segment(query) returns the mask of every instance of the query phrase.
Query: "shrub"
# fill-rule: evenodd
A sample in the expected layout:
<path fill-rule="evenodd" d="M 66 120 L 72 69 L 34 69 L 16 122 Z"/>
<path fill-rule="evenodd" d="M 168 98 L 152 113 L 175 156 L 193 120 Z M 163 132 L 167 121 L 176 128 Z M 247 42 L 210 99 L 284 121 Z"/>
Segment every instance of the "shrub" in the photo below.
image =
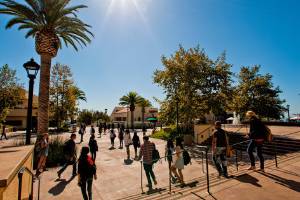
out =
<path fill-rule="evenodd" d="M 56 166 L 64 162 L 64 157 L 63 150 L 64 144 L 66 140 L 59 136 L 57 136 L 55 137 L 50 139 L 49 142 L 49 152 L 46 164 L 48 166 L 46 167 L 51 167 Z"/>
<path fill-rule="evenodd" d="M 169 139 L 170 135 L 170 133 L 163 130 L 159 130 L 161 131 L 156 132 L 149 137 L 159 139 L 165 140 Z"/>

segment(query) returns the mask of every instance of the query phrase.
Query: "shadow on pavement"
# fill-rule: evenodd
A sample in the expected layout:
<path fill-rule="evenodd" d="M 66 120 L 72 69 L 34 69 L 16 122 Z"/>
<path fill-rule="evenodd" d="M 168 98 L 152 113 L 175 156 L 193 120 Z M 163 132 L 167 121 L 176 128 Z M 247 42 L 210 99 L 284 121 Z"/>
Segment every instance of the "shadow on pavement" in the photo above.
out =
<path fill-rule="evenodd" d="M 253 185 L 257 187 L 262 187 L 258 182 L 260 181 L 256 178 L 248 174 L 244 174 L 242 175 L 241 175 L 233 177 L 235 179 L 239 181 L 244 183 L 248 183 Z"/>
<path fill-rule="evenodd" d="M 56 182 L 59 181 L 59 183 L 50 189 L 48 192 L 49 193 L 55 196 L 56 196 L 62 193 L 67 185 L 76 177 L 74 176 L 72 176 L 69 180 L 63 179 L 57 179 Z"/>
<path fill-rule="evenodd" d="M 272 174 L 268 173 L 260 173 L 260 174 L 265 176 L 269 178 L 274 180 L 275 182 L 276 183 L 288 188 L 297 192 L 300 192 L 300 182 L 299 182 L 292 180 L 286 179 L 282 177 Z"/>

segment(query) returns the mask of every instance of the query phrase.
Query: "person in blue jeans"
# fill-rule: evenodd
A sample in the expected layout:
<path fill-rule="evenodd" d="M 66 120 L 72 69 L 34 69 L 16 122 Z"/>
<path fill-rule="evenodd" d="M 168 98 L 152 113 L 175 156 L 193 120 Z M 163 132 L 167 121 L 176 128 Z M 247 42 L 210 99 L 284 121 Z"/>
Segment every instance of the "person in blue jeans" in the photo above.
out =
<path fill-rule="evenodd" d="M 93 177 L 95 180 L 97 179 L 96 168 L 95 164 L 90 155 L 88 155 L 89 151 L 89 148 L 87 147 L 82 147 L 81 154 L 78 161 L 78 185 L 80 186 L 83 197 L 84 200 L 92 200 L 92 187 Z"/>
<path fill-rule="evenodd" d="M 247 169 L 250 170 L 254 170 L 256 169 L 255 164 L 255 158 L 253 154 L 254 149 L 256 148 L 257 150 L 257 156 L 259 157 L 260 163 L 260 171 L 264 172 L 264 158 L 262 153 L 262 149 L 264 141 L 266 136 L 266 131 L 267 133 L 266 127 L 262 122 L 256 115 L 255 112 L 251 111 L 249 111 L 246 113 L 246 117 L 249 118 L 250 122 L 250 129 L 248 137 L 250 138 L 250 142 L 248 146 L 247 150 L 251 164 L 251 166 Z"/>

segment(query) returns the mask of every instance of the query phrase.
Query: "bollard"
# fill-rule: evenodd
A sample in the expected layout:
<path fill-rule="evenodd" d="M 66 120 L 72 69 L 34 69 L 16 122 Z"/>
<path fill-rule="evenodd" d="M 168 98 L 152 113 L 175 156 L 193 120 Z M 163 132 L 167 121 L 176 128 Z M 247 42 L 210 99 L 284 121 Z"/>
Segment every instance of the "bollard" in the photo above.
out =
<path fill-rule="evenodd" d="M 142 171 L 143 165 L 142 167 L 143 163 L 144 162 L 140 161 L 141 165 L 141 186 L 142 194 L 144 194 L 143 187 L 143 182 L 142 177 L 143 179 Z"/>
<path fill-rule="evenodd" d="M 238 172 L 238 149 L 236 149 L 235 153 L 236 157 L 235 162 L 236 160 L 236 169 Z"/>

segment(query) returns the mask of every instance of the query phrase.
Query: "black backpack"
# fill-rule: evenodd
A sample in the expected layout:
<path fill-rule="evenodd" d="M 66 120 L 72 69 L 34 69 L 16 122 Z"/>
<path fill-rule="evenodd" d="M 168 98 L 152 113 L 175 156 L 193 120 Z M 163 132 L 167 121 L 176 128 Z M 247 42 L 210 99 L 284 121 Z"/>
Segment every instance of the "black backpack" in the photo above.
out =
<path fill-rule="evenodd" d="M 189 151 L 183 150 L 183 155 L 184 165 L 189 165 L 187 164 L 191 163 L 191 158 L 188 152 Z"/>
<path fill-rule="evenodd" d="M 155 146 L 154 147 L 152 154 L 152 162 L 154 163 L 158 162 L 159 158 L 160 160 L 160 155 L 158 150 L 157 150 Z"/>

